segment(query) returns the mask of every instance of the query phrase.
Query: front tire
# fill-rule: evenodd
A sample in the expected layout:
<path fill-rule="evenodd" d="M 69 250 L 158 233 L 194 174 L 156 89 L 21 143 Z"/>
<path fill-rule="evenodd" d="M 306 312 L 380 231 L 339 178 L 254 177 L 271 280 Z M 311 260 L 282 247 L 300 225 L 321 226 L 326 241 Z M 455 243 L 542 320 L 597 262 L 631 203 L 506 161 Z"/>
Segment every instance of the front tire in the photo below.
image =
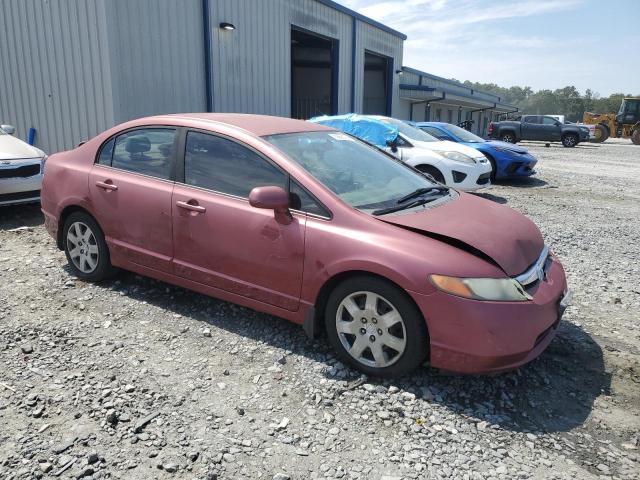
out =
<path fill-rule="evenodd" d="M 573 134 L 566 134 L 566 135 L 562 137 L 562 143 L 564 147 L 568 148 L 572 148 L 576 146 L 578 144 L 579 140 L 577 135 Z"/>
<path fill-rule="evenodd" d="M 414 370 L 424 362 L 428 352 L 428 338 L 426 326 L 423 316 L 405 292 L 387 281 L 375 277 L 365 276 L 358 276 L 340 283 L 330 294 L 325 311 L 325 325 L 328 338 L 340 360 L 369 375 L 390 378 L 404 375 Z"/>
<path fill-rule="evenodd" d="M 430 175 L 435 180 L 439 183 L 445 185 L 445 179 L 443 174 L 437 168 L 430 165 L 419 165 L 415 168 L 423 173 Z"/>
<path fill-rule="evenodd" d="M 78 211 L 70 214 L 64 223 L 63 232 L 63 243 L 66 256 L 74 275 L 83 280 L 97 282 L 113 276 L 117 270 L 111 265 L 109 253 L 102 230 L 94 219 L 85 212 Z"/>
<path fill-rule="evenodd" d="M 595 126 L 594 135 L 594 136 L 591 140 L 591 142 L 596 143 L 602 143 L 609 137 L 608 130 L 605 126 L 599 124 Z"/>

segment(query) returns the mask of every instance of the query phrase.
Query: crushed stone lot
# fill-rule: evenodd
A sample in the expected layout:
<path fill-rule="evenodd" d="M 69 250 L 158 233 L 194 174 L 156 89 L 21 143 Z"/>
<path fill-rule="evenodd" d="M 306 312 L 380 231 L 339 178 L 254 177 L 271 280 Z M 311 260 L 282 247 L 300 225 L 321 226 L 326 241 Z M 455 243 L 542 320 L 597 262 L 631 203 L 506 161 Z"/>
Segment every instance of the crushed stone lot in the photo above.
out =
<path fill-rule="evenodd" d="M 298 325 L 126 272 L 103 284 L 86 284 L 70 275 L 65 257 L 45 231 L 38 206 L 0 207 L 0 478 L 8 480 L 37 478 L 132 479 L 280 479 L 345 478 L 374 479 L 453 478 L 457 479 L 640 478 L 640 147 L 611 139 L 602 145 L 582 144 L 574 149 L 523 142 L 539 159 L 535 178 L 498 184 L 481 195 L 514 208 L 533 219 L 564 263 L 574 298 L 552 343 L 541 357 L 519 370 L 492 377 L 459 376 L 424 368 L 410 376 L 390 382 L 364 377 L 337 361 L 325 340 L 309 341 Z"/>

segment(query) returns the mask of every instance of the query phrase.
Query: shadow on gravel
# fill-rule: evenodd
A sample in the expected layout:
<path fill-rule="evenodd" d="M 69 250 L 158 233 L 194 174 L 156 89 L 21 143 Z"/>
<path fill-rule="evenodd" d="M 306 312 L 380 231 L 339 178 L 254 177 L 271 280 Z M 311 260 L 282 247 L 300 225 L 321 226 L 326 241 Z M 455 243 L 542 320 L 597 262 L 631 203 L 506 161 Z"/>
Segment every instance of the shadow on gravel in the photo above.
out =
<path fill-rule="evenodd" d="M 497 180 L 496 183 L 497 185 L 513 187 L 518 188 L 537 188 L 547 186 L 548 182 L 539 178 L 533 177 L 524 177 L 522 178 L 517 178 L 501 180 Z"/>
<path fill-rule="evenodd" d="M 10 206 L 4 206 L 0 207 L 0 231 L 4 231 L 21 227 L 33 227 L 42 224 L 44 220 L 40 208 L 40 203 L 32 204 Z"/>
<path fill-rule="evenodd" d="M 488 193 L 472 193 L 473 195 L 501 204 L 506 204 L 508 200 L 504 197 Z"/>
<path fill-rule="evenodd" d="M 556 337 L 539 358 L 515 371 L 491 377 L 438 374 L 435 370 L 427 370 L 417 378 L 411 379 L 420 385 L 429 385 L 428 391 L 423 388 L 411 389 L 416 395 L 432 399 L 458 413 L 508 430 L 546 433 L 568 431 L 582 425 L 591 413 L 595 399 L 602 394 L 610 395 L 611 375 L 605 371 L 603 353 L 600 347 L 584 330 L 568 322 L 562 322 Z M 397 382 L 398 387 L 407 388 L 402 382 Z"/>
<path fill-rule="evenodd" d="M 481 427 L 541 433 L 568 431 L 583 424 L 591 412 L 595 399 L 602 394 L 609 394 L 611 378 L 605 370 L 602 349 L 584 330 L 568 322 L 561 322 L 556 338 L 539 358 L 516 371 L 494 376 L 467 376 L 442 373 L 434 369 L 424 368 L 409 376 L 395 380 L 378 380 L 370 377 L 367 382 L 387 386 L 394 385 L 429 403 L 436 403 L 456 413 L 476 420 Z M 312 341 L 305 336 L 301 327 L 284 320 L 127 272 L 123 272 L 112 281 L 104 282 L 102 286 L 122 293 L 133 299 L 144 301 L 172 312 L 284 350 L 327 364 L 326 375 L 331 378 L 341 365 L 335 358 L 326 340 Z M 345 379 L 357 386 L 360 373 L 347 367 Z M 424 413 L 426 422 L 432 412 L 425 408 Z"/>

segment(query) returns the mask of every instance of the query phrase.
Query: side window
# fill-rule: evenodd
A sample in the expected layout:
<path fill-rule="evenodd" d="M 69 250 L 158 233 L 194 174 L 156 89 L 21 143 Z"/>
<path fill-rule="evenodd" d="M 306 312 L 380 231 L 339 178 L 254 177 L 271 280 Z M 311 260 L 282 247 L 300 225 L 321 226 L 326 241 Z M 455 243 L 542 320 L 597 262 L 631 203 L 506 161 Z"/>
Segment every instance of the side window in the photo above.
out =
<path fill-rule="evenodd" d="M 103 165 L 111 166 L 113 150 L 114 145 L 115 141 L 115 138 L 111 138 L 109 141 L 102 145 L 98 156 L 97 163 Z"/>
<path fill-rule="evenodd" d="M 113 154 L 112 167 L 168 180 L 171 176 L 173 160 L 173 149 L 176 132 L 174 129 L 162 128 L 146 128 L 126 132 L 116 138 Z"/>
<path fill-rule="evenodd" d="M 557 122 L 557 120 L 551 117 L 545 117 L 542 117 L 542 123 L 545 125 L 553 125 L 555 126 Z"/>
<path fill-rule="evenodd" d="M 250 191 L 255 187 L 272 185 L 286 187 L 286 176 L 282 171 L 248 148 L 228 139 L 208 134 L 196 132 L 188 132 L 186 141 L 185 162 L 185 183 L 191 185 L 244 198 L 248 198 Z"/>
<path fill-rule="evenodd" d="M 428 127 L 421 127 L 422 130 L 431 135 L 439 139 L 440 140 L 449 140 L 449 139 L 448 135 L 443 132 L 439 129 L 438 128 L 430 127 L 426 126 Z"/>
<path fill-rule="evenodd" d="M 536 116 L 525 116 L 527 117 L 523 117 L 523 123 L 534 124 L 539 123 Z"/>
<path fill-rule="evenodd" d="M 323 207 L 293 179 L 291 179 L 290 188 L 290 200 L 292 209 L 325 217 L 331 217 L 330 213 Z"/>

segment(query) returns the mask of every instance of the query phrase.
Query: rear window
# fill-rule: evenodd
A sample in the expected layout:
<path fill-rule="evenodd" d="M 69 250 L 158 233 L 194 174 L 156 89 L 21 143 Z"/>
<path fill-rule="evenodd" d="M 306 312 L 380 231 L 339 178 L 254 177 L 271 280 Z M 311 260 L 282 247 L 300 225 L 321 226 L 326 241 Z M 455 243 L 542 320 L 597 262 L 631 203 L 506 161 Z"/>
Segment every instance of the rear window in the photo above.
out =
<path fill-rule="evenodd" d="M 172 174 L 174 151 L 174 144 L 176 133 L 175 129 L 165 128 L 145 128 L 129 131 L 116 137 L 112 156 L 111 167 L 163 179 L 169 179 Z"/>

